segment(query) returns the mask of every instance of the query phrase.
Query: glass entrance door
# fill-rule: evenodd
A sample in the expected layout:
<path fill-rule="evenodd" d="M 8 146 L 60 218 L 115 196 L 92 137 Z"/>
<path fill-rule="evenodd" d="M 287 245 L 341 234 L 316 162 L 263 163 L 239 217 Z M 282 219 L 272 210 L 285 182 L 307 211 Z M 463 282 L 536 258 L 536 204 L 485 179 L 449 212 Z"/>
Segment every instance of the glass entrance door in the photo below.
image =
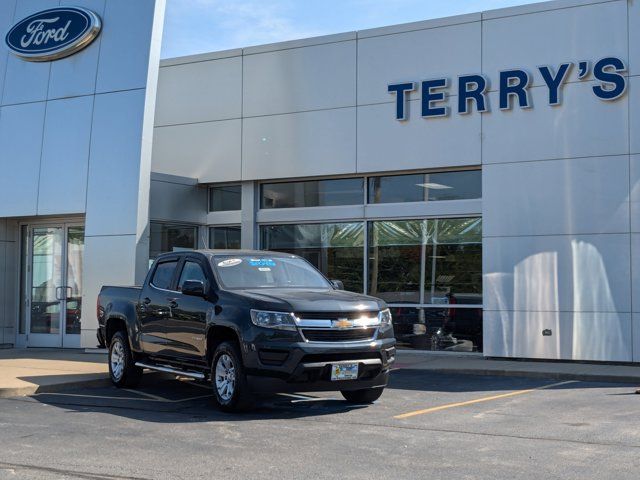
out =
<path fill-rule="evenodd" d="M 25 291 L 25 311 L 28 336 L 27 347 L 80 347 L 82 299 L 82 268 L 84 244 L 84 226 L 73 224 L 60 224 L 58 225 L 34 225 L 27 228 L 28 241 L 24 243 L 26 247 L 26 280 L 23 284 Z"/>

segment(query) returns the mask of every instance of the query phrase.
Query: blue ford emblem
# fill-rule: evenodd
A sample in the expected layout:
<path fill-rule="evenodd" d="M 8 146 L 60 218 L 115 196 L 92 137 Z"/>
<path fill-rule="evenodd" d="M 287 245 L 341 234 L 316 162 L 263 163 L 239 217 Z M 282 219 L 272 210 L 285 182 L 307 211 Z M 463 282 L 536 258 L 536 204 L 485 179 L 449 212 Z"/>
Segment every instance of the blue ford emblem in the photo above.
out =
<path fill-rule="evenodd" d="M 6 35 L 6 43 L 12 52 L 25 60 L 32 61 L 47 61 L 54 60 L 68 56 L 88 46 L 99 34 L 101 27 L 100 18 L 92 11 L 78 7 L 59 7 L 38 12 L 25 18 L 13 26 Z"/>

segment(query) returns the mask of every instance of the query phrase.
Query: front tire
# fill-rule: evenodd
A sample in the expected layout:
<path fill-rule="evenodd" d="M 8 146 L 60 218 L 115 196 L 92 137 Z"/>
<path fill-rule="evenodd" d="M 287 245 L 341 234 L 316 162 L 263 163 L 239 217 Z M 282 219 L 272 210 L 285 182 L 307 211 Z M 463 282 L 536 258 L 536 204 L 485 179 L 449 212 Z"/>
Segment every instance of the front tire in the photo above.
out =
<path fill-rule="evenodd" d="M 370 404 L 379 399 L 385 389 L 382 387 L 378 387 L 376 388 L 372 388 L 359 390 L 349 391 L 341 391 L 341 393 L 346 400 L 350 403 L 365 403 Z"/>
<path fill-rule="evenodd" d="M 214 401 L 219 409 L 226 412 L 237 412 L 245 410 L 251 407 L 252 403 L 245 372 L 240 351 L 236 344 L 231 342 L 223 342 L 219 344 L 214 353 L 211 368 L 211 379 L 214 395 Z"/>
<path fill-rule="evenodd" d="M 119 388 L 136 386 L 141 380 L 143 369 L 136 366 L 125 332 L 119 331 L 114 334 L 111 340 L 109 347 L 108 364 L 109 362 L 109 372 L 112 383 Z"/>

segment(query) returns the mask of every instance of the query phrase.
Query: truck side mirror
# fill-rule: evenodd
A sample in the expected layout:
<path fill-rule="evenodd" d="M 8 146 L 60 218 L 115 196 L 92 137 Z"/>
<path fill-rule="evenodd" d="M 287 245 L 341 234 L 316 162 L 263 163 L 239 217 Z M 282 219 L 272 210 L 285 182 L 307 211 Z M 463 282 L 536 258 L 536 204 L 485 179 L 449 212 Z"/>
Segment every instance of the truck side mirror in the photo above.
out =
<path fill-rule="evenodd" d="M 203 281 L 193 280 L 186 280 L 182 287 L 182 294 L 192 296 L 204 297 L 205 293 L 205 289 Z"/>
<path fill-rule="evenodd" d="M 334 289 L 339 290 L 344 290 L 344 285 L 342 281 L 338 280 L 331 280 L 331 284 L 333 285 Z"/>

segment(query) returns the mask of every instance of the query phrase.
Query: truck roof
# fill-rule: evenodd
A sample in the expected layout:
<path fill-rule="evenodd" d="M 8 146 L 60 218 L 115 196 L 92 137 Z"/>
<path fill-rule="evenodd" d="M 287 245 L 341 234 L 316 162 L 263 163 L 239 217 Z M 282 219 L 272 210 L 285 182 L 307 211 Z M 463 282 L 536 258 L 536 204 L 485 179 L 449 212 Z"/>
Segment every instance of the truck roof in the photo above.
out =
<path fill-rule="evenodd" d="M 159 257 L 172 254 L 177 254 L 200 253 L 206 256 L 224 255 L 231 256 L 238 255 L 236 256 L 249 255 L 267 255 L 279 257 L 287 256 L 289 257 L 294 255 L 290 253 L 277 252 L 265 250 L 237 249 L 197 249 L 195 250 L 188 250 L 176 252 L 169 252 L 161 254 Z"/>

